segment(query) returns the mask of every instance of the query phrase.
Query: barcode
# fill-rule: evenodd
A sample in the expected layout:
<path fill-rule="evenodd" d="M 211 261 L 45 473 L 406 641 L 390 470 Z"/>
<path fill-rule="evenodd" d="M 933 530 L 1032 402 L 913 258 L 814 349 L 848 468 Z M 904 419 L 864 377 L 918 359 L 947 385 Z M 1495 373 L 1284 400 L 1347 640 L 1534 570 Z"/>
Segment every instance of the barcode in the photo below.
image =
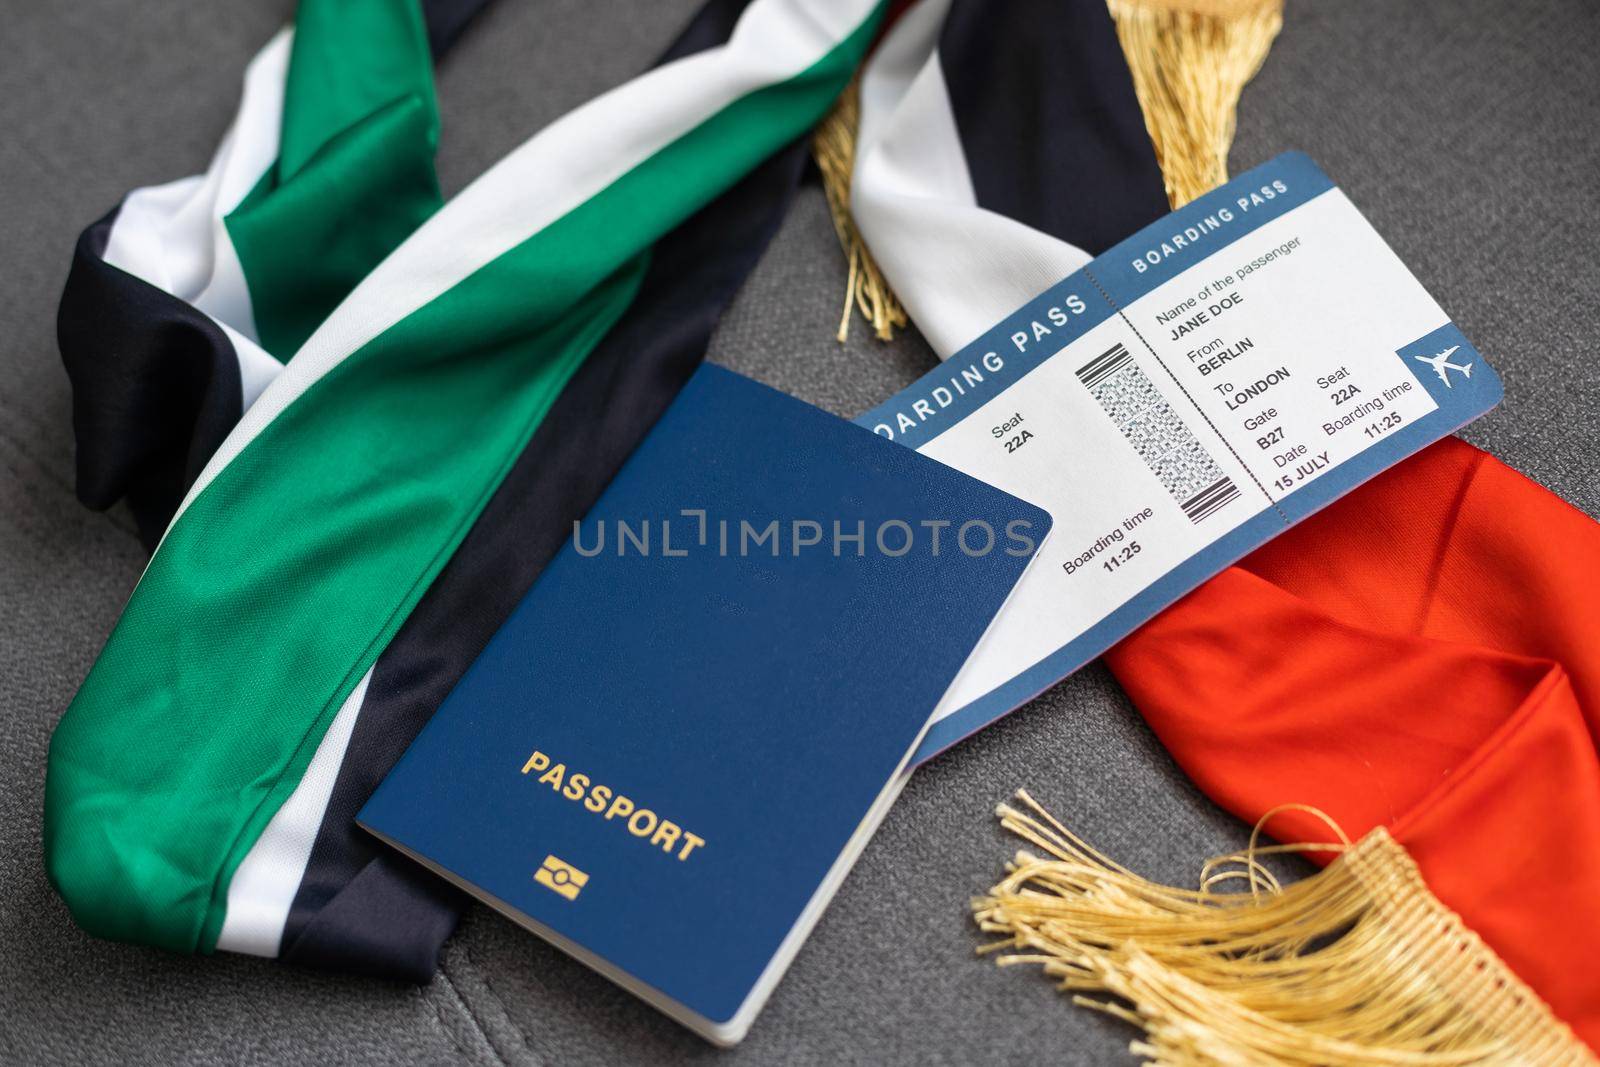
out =
<path fill-rule="evenodd" d="M 1193 523 L 1199 522 L 1241 494 L 1231 479 L 1225 476 L 1210 486 L 1181 503 L 1181 508 Z"/>
<path fill-rule="evenodd" d="M 1131 359 L 1131 355 L 1123 344 L 1119 343 L 1112 348 L 1078 370 L 1077 375 L 1085 386 L 1091 388 L 1123 368 Z"/>
<path fill-rule="evenodd" d="M 1199 523 L 1241 495 L 1236 486 L 1149 379 L 1124 344 L 1118 343 L 1076 371 L 1077 376 L 1192 522 Z"/>

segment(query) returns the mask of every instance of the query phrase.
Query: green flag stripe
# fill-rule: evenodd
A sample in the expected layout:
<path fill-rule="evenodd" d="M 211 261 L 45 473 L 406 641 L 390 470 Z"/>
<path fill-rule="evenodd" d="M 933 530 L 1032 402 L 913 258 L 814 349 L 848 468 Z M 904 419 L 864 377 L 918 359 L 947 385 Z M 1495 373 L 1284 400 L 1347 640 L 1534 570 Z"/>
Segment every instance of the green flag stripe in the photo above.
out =
<path fill-rule="evenodd" d="M 401 98 L 412 97 L 427 119 L 424 136 L 431 149 L 437 143 L 438 121 L 431 57 L 420 0 L 300 0 L 295 17 L 296 38 L 286 79 L 278 175 L 280 181 L 289 181 L 302 171 L 322 149 L 344 131 Z"/>
<path fill-rule="evenodd" d="M 878 12 L 799 75 L 740 98 L 561 218 L 344 359 L 269 423 L 195 496 L 170 533 L 53 740 L 45 841 L 52 877 L 84 927 L 106 936 L 209 951 L 220 929 L 231 872 L 297 781 L 338 707 L 442 566 L 571 373 L 631 299 L 650 243 L 764 157 L 811 126 L 844 84 L 871 38 Z"/>
<path fill-rule="evenodd" d="M 249 289 L 257 338 L 268 353 L 285 362 L 357 283 L 443 204 L 433 162 L 438 137 L 438 118 L 429 48 L 419 0 L 302 0 L 297 11 L 291 55 L 285 82 L 279 158 L 224 222 Z"/>

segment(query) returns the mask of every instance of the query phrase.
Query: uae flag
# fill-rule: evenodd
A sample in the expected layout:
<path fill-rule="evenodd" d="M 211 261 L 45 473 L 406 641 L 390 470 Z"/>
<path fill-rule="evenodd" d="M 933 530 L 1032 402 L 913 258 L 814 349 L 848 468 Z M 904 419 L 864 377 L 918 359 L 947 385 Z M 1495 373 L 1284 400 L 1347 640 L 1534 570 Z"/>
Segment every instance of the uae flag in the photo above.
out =
<path fill-rule="evenodd" d="M 359 839 L 348 817 L 460 674 L 702 355 L 710 326 L 771 233 L 799 174 L 801 140 L 849 81 L 883 17 L 871 0 L 710 2 L 654 70 L 578 109 L 530 139 L 442 208 L 430 161 L 436 133 L 427 27 L 442 41 L 471 12 L 384 1 L 303 0 L 294 27 L 273 40 L 249 68 L 239 117 L 206 175 L 135 194 L 83 238 L 62 308 L 62 348 L 76 387 L 81 493 L 99 507 L 126 495 L 159 548 L 51 742 L 44 843 L 50 877 L 81 925 L 94 934 L 186 951 L 237 950 L 425 979 L 455 910 L 439 889 Z"/>
<path fill-rule="evenodd" d="M 853 74 L 884 17 L 870 2 L 711 2 L 653 71 L 540 133 L 442 210 L 430 164 L 436 128 L 429 62 L 476 5 L 304 2 L 297 20 L 251 67 L 238 122 L 206 175 L 134 194 L 84 236 L 62 306 L 61 343 L 75 386 L 81 493 L 95 507 L 126 497 L 158 552 L 52 744 L 45 835 L 51 877 L 91 932 L 194 952 L 220 948 L 424 979 L 459 906 L 433 879 L 367 841 L 350 819 L 701 359 L 711 327 L 776 226 L 805 162 L 801 140 Z M 1446 1023 L 1464 1041 L 1488 1018 L 1495 1049 L 1552 1048 L 1577 1063 L 1570 1032 L 1600 1045 L 1593 957 L 1600 856 L 1600 674 L 1592 576 L 1600 571 L 1600 526 L 1472 447 L 1446 440 L 1372 482 L 1216 578 L 1116 648 L 1107 660 L 1177 762 L 1222 806 L 1251 822 L 1289 802 L 1315 805 L 1349 832 L 1391 834 L 1432 915 L 1450 915 L 1493 951 L 1464 954 L 1522 1007 Z M 1133 20 L 1146 41 L 1201 15 L 1147 18 L 1164 0 L 1115 0 L 1124 42 L 1101 0 L 923 0 L 904 9 L 862 73 L 850 207 L 881 270 L 941 358 L 1166 208 L 1163 179 L 1123 52 Z M 1283 837 L 1334 845 L 1325 823 L 1292 815 L 1272 827 Z M 1340 1023 L 1291 997 L 1290 1037 Z M 1349 983 L 1370 1004 L 1392 1004 L 1413 986 Z"/>

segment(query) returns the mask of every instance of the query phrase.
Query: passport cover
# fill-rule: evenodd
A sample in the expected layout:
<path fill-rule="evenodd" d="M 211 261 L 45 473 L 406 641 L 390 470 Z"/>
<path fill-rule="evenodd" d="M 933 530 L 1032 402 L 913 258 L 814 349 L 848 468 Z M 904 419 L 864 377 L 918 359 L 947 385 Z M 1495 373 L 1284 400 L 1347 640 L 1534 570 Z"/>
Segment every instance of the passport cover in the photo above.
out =
<path fill-rule="evenodd" d="M 819 409 L 722 368 L 706 365 L 696 373 L 554 560 L 359 814 L 362 825 L 716 1042 L 737 1042 L 903 782 L 902 773 L 932 711 L 1032 558 L 1004 533 L 1018 519 L 1039 543 L 1051 524 L 1046 512 Z M 971 555 L 956 541 L 960 526 L 981 519 L 998 535 L 992 551 Z M 781 541 L 740 552 L 740 520 L 760 532 L 777 519 Z M 822 527 L 822 543 L 803 546 L 789 535 L 796 521 Z M 833 553 L 834 521 L 845 534 L 866 533 Z M 925 522 L 946 521 L 937 555 Z M 895 556 L 905 538 L 894 519 L 911 527 L 913 547 Z M 649 522 L 649 552 L 640 550 L 636 535 Z M 619 520 L 636 538 L 617 540 Z M 968 547 L 984 547 L 976 526 Z"/>

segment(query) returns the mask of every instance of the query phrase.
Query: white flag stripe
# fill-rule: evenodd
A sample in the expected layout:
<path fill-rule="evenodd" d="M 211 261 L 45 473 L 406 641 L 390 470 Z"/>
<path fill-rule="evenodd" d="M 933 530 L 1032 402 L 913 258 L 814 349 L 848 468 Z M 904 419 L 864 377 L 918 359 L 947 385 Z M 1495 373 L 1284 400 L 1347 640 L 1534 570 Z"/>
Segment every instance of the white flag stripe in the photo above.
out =
<path fill-rule="evenodd" d="M 851 196 L 853 216 L 874 257 L 916 325 L 942 360 L 959 350 L 994 323 L 1089 261 L 1090 255 L 1072 245 L 978 205 L 936 47 L 950 0 L 923 0 L 900 18 L 866 67 L 862 79 L 860 132 Z"/>
<path fill-rule="evenodd" d="M 236 869 L 228 888 L 225 919 L 216 945 L 217 949 L 270 957 L 279 955 L 283 932 L 319 830 L 373 673 L 370 668 L 341 706 L 294 791 L 276 813 Z"/>
<path fill-rule="evenodd" d="M 251 341 L 240 353 L 242 379 L 259 382 L 263 374 L 274 377 L 280 365 L 255 344 L 256 333 L 248 287 L 223 219 L 253 190 L 277 158 L 287 69 L 292 43 L 292 29 L 283 29 L 258 53 L 247 69 L 240 105 L 233 125 L 221 143 L 206 173 L 158 186 L 137 189 L 127 195 L 112 226 L 103 259 L 203 311 L 231 333 Z"/>

